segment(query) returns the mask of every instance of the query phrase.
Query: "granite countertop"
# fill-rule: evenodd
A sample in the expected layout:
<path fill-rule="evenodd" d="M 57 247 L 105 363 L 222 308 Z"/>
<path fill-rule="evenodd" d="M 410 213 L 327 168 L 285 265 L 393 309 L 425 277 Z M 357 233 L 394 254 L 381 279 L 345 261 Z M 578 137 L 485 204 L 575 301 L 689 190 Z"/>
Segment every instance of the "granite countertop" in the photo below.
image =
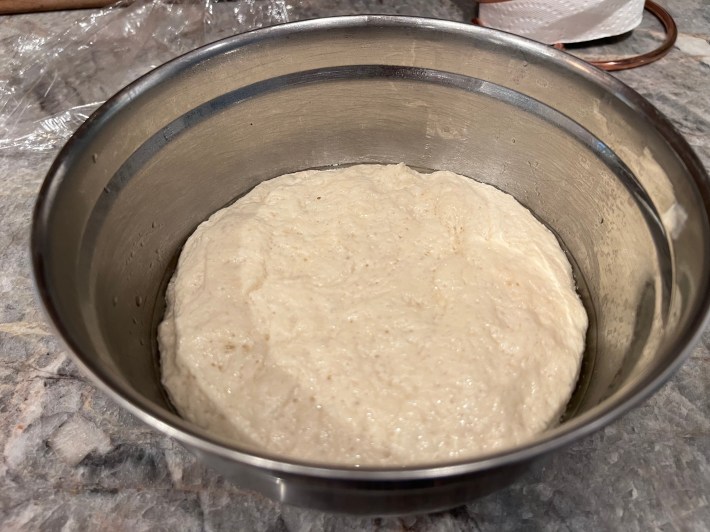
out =
<path fill-rule="evenodd" d="M 205 11 L 197 5 L 149 4 L 140 0 L 131 8 L 132 24 L 116 23 L 117 12 L 83 11 L 0 17 L 0 334 L 0 528 L 7 530 L 388 530 L 480 530 L 539 529 L 707 530 L 710 520 L 710 330 L 687 362 L 655 396 L 609 427 L 540 462 L 510 487 L 451 511 L 418 517 L 369 519 L 330 515 L 284 506 L 239 489 L 203 465 L 177 443 L 138 422 L 92 386 L 78 370 L 45 323 L 33 293 L 28 254 L 28 240 L 31 212 L 38 188 L 62 142 L 90 110 L 125 83 L 168 58 L 227 33 L 270 21 L 291 20 L 332 14 L 380 12 L 423 15 L 465 21 L 473 14 L 468 0 L 414 0 L 392 3 L 379 0 L 318 0 L 220 3 Z M 652 65 L 615 74 L 653 102 L 687 138 L 706 167 L 710 165 L 710 8 L 706 0 L 664 0 L 679 25 L 679 40 L 668 56 Z M 648 19 L 630 38 L 609 45 L 609 49 L 622 53 L 649 46 L 660 38 L 659 28 Z M 609 50 L 575 48 L 574 53 L 588 56 Z"/>

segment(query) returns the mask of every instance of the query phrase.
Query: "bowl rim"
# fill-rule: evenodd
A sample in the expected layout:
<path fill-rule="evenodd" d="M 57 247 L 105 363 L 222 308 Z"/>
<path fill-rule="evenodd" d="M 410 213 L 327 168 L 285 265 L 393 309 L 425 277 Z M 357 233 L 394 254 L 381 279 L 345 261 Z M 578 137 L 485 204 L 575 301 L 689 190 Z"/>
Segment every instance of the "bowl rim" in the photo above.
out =
<path fill-rule="evenodd" d="M 646 399 L 663 385 L 689 356 L 710 320 L 710 289 L 706 278 L 697 313 L 668 355 L 670 361 L 662 371 L 645 376 L 580 416 L 539 436 L 528 444 L 478 457 L 449 462 L 406 466 L 366 467 L 320 464 L 281 457 L 267 453 L 241 449 L 199 429 L 174 415 L 156 408 L 129 387 L 91 363 L 92 357 L 81 350 L 65 326 L 53 299 L 44 272 L 44 250 L 49 218 L 56 193 L 69 169 L 94 129 L 99 128 L 139 95 L 197 64 L 221 54 L 249 45 L 315 30 L 339 30 L 365 27 L 431 29 L 458 36 L 471 36 L 496 44 L 514 47 L 567 68 L 586 80 L 613 93 L 634 111 L 648 118 L 685 164 L 705 209 L 707 221 L 710 210 L 710 178 L 692 148 L 665 116 L 637 92 L 612 76 L 567 53 L 522 37 L 496 30 L 452 21 L 417 17 L 386 15 L 351 15 L 292 22 L 254 30 L 216 41 L 177 57 L 150 71 L 126 86 L 100 106 L 76 131 L 57 155 L 38 193 L 32 218 L 30 245 L 33 283 L 44 313 L 55 335 L 96 387 L 143 422 L 193 449 L 248 466 L 280 473 L 325 479 L 370 482 L 424 481 L 435 478 L 469 475 L 526 462 L 572 443 L 604 427 Z"/>

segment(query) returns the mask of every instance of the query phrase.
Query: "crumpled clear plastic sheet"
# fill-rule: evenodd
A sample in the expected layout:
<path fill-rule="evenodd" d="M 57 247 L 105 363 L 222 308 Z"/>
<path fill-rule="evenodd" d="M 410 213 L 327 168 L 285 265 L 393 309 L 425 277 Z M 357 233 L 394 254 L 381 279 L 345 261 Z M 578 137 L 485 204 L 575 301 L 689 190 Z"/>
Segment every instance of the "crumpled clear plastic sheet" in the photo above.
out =
<path fill-rule="evenodd" d="M 42 16 L 64 17 L 70 20 L 56 26 L 70 29 L 37 31 L 4 36 L 1 43 L 4 57 L 0 58 L 0 132 L 0 152 L 47 151 L 62 145 L 101 103 L 124 86 L 162 63 L 202 45 L 235 34 L 262 27 L 303 19 L 350 14 L 379 13 L 412 15 L 465 21 L 467 0 L 401 0 L 397 2 L 378 0 L 238 0 L 232 1 L 198 0 L 123 0 L 106 8 L 88 11 L 47 14 Z"/>

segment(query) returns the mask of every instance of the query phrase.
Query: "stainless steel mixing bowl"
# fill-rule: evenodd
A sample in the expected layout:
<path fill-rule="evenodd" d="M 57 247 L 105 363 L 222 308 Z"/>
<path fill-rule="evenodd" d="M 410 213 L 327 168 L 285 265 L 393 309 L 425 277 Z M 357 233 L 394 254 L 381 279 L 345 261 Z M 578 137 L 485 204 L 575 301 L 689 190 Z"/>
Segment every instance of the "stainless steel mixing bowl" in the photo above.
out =
<path fill-rule="evenodd" d="M 454 506 L 505 484 L 534 459 L 599 429 L 651 394 L 678 368 L 703 329 L 708 310 L 709 198 L 708 177 L 691 150 L 665 118 L 635 92 L 609 76 L 564 53 L 504 33 L 448 22 L 407 18 L 369 16 L 326 19 L 286 25 L 241 35 L 201 48 L 153 71 L 112 98 L 79 129 L 57 158 L 39 194 L 31 245 L 36 283 L 51 321 L 77 359 L 101 389 L 145 422 L 178 440 L 223 474 L 283 502 L 326 510 L 381 514 L 425 511 Z M 418 168 L 451 170 L 490 183 L 514 195 L 556 233 L 571 256 L 590 322 L 583 373 L 563 424 L 522 447 L 465 462 L 385 469 L 347 468 L 282 460 L 260 449 L 228 444 L 176 416 L 160 385 L 154 331 L 164 309 L 163 290 L 182 242 L 203 219 L 263 180 L 292 171 L 338 164 L 401 161 Z"/>

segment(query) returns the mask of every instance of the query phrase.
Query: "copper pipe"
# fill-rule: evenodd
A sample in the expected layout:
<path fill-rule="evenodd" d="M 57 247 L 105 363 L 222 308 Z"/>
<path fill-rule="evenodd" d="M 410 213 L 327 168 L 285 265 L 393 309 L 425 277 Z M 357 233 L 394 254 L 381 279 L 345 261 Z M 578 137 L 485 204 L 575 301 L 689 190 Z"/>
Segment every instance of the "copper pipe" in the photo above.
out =
<path fill-rule="evenodd" d="M 649 52 L 635 56 L 603 61 L 590 61 L 591 64 L 606 71 L 615 71 L 633 68 L 654 62 L 667 54 L 675 43 L 678 33 L 676 23 L 670 14 L 662 7 L 651 0 L 646 0 L 644 7 L 658 19 L 665 29 L 666 37 L 659 47 Z"/>
<path fill-rule="evenodd" d="M 672 16 L 662 7 L 651 0 L 645 0 L 644 9 L 648 11 L 660 21 L 664 28 L 666 35 L 664 40 L 659 47 L 649 52 L 635 56 L 601 61 L 587 61 L 591 64 L 605 71 L 615 71 L 633 68 L 654 62 L 667 54 L 670 50 L 676 41 L 678 33 L 676 24 Z M 510 0 L 479 0 L 479 3 L 495 3 L 508 1 Z M 564 43 L 557 43 L 553 45 L 556 49 L 565 50 Z M 478 18 L 472 20 L 473 24 L 484 26 L 484 25 Z"/>

